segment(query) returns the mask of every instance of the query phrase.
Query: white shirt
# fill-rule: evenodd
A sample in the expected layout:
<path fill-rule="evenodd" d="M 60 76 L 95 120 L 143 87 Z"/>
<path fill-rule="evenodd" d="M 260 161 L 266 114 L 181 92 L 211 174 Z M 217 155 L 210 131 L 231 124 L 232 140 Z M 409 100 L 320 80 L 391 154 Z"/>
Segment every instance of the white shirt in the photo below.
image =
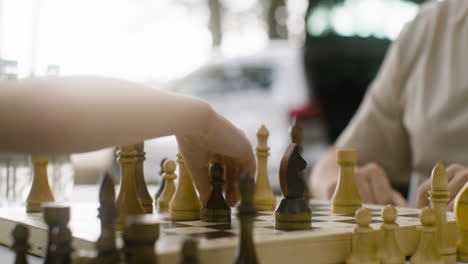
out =
<path fill-rule="evenodd" d="M 411 174 L 415 172 L 423 178 L 429 177 L 432 168 L 439 160 L 447 166 L 453 162 L 468 166 L 468 0 L 447 0 L 430 2 L 422 6 L 420 12 L 413 22 L 407 25 L 390 49 L 379 73 L 369 89 L 363 102 L 353 119 L 336 143 L 337 148 L 356 148 L 359 153 L 359 161 L 363 163 L 376 162 L 384 168 L 391 181 L 398 184 L 408 183 Z"/>

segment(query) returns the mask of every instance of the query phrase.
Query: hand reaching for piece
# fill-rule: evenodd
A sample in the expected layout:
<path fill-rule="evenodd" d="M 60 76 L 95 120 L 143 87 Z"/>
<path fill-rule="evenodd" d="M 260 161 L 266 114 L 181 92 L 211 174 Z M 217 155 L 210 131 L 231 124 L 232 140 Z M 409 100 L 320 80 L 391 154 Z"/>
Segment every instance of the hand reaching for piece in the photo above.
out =
<path fill-rule="evenodd" d="M 208 164 L 211 153 L 223 155 L 225 161 L 232 163 L 227 168 L 227 201 L 231 206 L 237 201 L 236 180 L 243 171 L 253 174 L 255 170 L 255 159 L 250 143 L 241 131 L 214 111 L 207 103 L 198 99 L 152 88 L 138 83 L 108 78 L 89 76 L 75 76 L 55 78 L 39 78 L 28 80 L 0 81 L 0 122 L 3 126 L 0 130 L 0 152 L 20 152 L 42 154 L 55 154 L 85 152 L 118 145 L 133 144 L 147 139 L 171 135 L 176 135 L 182 155 L 198 189 L 203 202 L 207 201 L 210 190 L 208 175 Z M 36 97 L 40 92 L 41 98 Z"/>
<path fill-rule="evenodd" d="M 209 199 L 210 191 L 210 181 L 208 173 L 208 168 L 212 153 L 221 155 L 226 165 L 226 183 L 225 187 L 226 193 L 226 201 L 229 206 L 234 206 L 238 200 L 238 193 L 236 187 L 241 172 L 249 172 L 253 177 L 256 167 L 253 150 L 250 143 L 242 131 L 237 128 L 224 118 L 211 109 L 205 126 L 206 130 L 201 131 L 197 133 L 186 135 L 176 135 L 179 145 L 179 149 L 189 170 L 200 195 L 200 198 L 203 204 Z"/>
<path fill-rule="evenodd" d="M 450 200 L 448 206 L 448 210 L 453 210 L 454 204 L 454 199 L 457 194 L 464 185 L 468 180 L 468 168 L 463 166 L 459 164 L 451 164 L 446 170 L 449 183 L 448 186 L 448 190 L 450 193 Z M 418 187 L 417 192 L 416 205 L 419 209 L 429 205 L 428 195 L 429 197 L 428 192 L 431 188 L 431 179 L 429 178 L 423 183 Z"/>
<path fill-rule="evenodd" d="M 386 204 L 391 204 L 397 206 L 407 206 L 407 202 L 400 193 L 396 191 L 392 188 L 388 179 L 382 167 L 375 163 L 370 163 L 363 166 L 355 168 L 355 173 L 356 183 L 363 203 Z M 336 184 L 336 180 L 330 184 L 328 188 L 328 195 L 330 199 L 335 191 Z"/>

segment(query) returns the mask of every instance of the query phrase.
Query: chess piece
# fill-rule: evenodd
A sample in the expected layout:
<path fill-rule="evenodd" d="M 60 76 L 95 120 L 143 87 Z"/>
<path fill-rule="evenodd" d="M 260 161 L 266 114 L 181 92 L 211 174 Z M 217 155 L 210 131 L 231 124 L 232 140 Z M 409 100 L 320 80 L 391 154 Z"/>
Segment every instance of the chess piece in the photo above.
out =
<path fill-rule="evenodd" d="M 431 178 L 431 191 L 429 191 L 429 198 L 436 217 L 436 228 L 437 226 L 436 238 L 438 245 L 439 251 L 446 261 L 446 264 L 456 263 L 457 258 L 456 243 L 456 239 L 448 230 L 447 216 L 446 215 L 448 202 L 450 201 L 450 194 L 448 190 L 448 179 L 446 170 L 440 162 L 435 165 L 432 171 Z"/>
<path fill-rule="evenodd" d="M 212 188 L 211 193 L 209 199 L 206 204 L 202 209 L 201 214 L 201 220 L 207 222 L 231 222 L 231 208 L 227 205 L 223 196 L 224 172 L 222 165 L 219 163 L 215 163 L 210 166 L 209 171 L 210 181 Z"/>
<path fill-rule="evenodd" d="M 306 166 L 306 161 L 301 157 L 297 144 L 291 143 L 288 147 L 280 163 L 280 171 L 279 175 L 281 188 L 284 197 L 280 202 L 275 212 L 275 228 L 281 230 L 305 230 L 311 228 L 312 213 L 307 201 L 304 199 L 305 185 L 304 181 L 301 178 L 301 171 L 303 171 Z"/>
<path fill-rule="evenodd" d="M 465 184 L 463 188 L 459 192 L 456 197 L 454 204 L 454 210 L 456 221 L 459 231 L 459 239 L 457 243 L 458 261 L 463 262 L 468 262 L 468 184 Z"/>
<path fill-rule="evenodd" d="M 296 144 L 298 148 L 299 153 L 302 154 L 303 152 L 303 130 L 299 120 L 295 116 L 291 124 L 290 131 L 291 142 Z"/>
<path fill-rule="evenodd" d="M 71 255 L 73 250 L 71 245 L 72 241 L 72 234 L 70 230 L 66 225 L 65 227 L 52 230 L 52 234 L 55 238 L 53 239 L 56 241 L 55 244 L 56 245 L 54 250 L 55 252 L 55 256 L 56 262 L 54 263 L 67 264 L 71 264 Z"/>
<path fill-rule="evenodd" d="M 47 166 L 49 161 L 47 157 L 32 156 L 31 159 L 34 168 L 33 179 L 30 192 L 27 198 L 26 203 L 26 210 L 28 213 L 33 212 L 42 212 L 42 204 L 48 202 L 54 202 L 54 197 L 52 191 L 49 184 L 47 173 Z"/>
<path fill-rule="evenodd" d="M 356 211 L 355 219 L 357 225 L 354 230 L 352 241 L 352 248 L 350 256 L 346 260 L 346 264 L 377 264 L 382 263 L 376 253 L 374 231 L 370 225 L 372 218 L 370 211 L 366 208 L 361 208 Z"/>
<path fill-rule="evenodd" d="M 163 158 L 160 163 L 160 170 L 158 174 L 161 176 L 161 182 L 157 191 L 154 199 L 155 203 L 157 203 L 157 201 L 161 195 L 163 191 L 165 186 L 165 182 L 166 182 L 163 177 L 164 171 L 164 163 L 167 159 L 168 158 Z"/>
<path fill-rule="evenodd" d="M 383 264 L 405 264 L 405 256 L 400 249 L 396 241 L 395 232 L 399 226 L 396 222 L 397 216 L 397 210 L 392 205 L 387 205 L 382 211 L 382 216 L 384 223 L 380 226 L 383 231 L 383 241 L 377 253 Z"/>
<path fill-rule="evenodd" d="M 436 234 L 437 230 L 436 223 L 436 216 L 432 208 L 424 208 L 421 212 L 420 216 L 420 220 L 423 225 L 419 227 L 420 233 L 420 237 L 419 244 L 417 248 L 413 254 L 410 261 L 411 264 L 443 264 L 445 263 L 444 259 L 441 255 L 438 248 L 438 244 L 436 240 Z"/>
<path fill-rule="evenodd" d="M 118 161 L 120 165 L 121 177 L 121 183 L 119 193 L 116 202 L 119 212 L 119 216 L 116 222 L 116 228 L 120 230 L 124 225 L 127 218 L 130 215 L 144 214 L 145 211 L 141 203 L 136 189 L 135 178 L 134 179 L 135 173 L 136 157 L 137 153 L 135 149 L 134 145 L 120 146 L 120 151 L 117 152 L 118 157 Z"/>
<path fill-rule="evenodd" d="M 237 264 L 257 264 L 258 262 L 255 250 L 253 239 L 253 223 L 256 213 L 253 196 L 254 196 L 255 188 L 253 177 L 247 174 L 243 174 L 240 179 L 239 186 L 239 190 L 241 194 L 241 202 L 238 207 L 238 211 L 237 215 L 240 223 L 240 234 L 239 245 L 237 255 L 235 262 Z"/>
<path fill-rule="evenodd" d="M 290 132 L 291 142 L 296 144 L 299 152 L 302 156 L 303 152 L 303 130 L 299 120 L 295 116 L 292 121 L 292 123 L 290 127 Z M 304 197 L 308 202 L 310 198 L 310 194 L 307 182 L 306 182 L 303 171 L 300 173 L 300 177 L 304 183 L 305 189 L 304 193 Z"/>
<path fill-rule="evenodd" d="M 269 133 L 265 126 L 263 124 L 257 133 L 258 145 L 256 149 L 257 163 L 257 171 L 255 187 L 255 193 L 254 197 L 256 208 L 261 211 L 271 211 L 275 209 L 276 199 L 269 182 L 268 175 L 267 159 L 269 155 L 269 148 L 267 144 Z"/>
<path fill-rule="evenodd" d="M 356 210 L 360 208 L 362 204 L 359 192 L 358 191 L 355 179 L 354 168 L 357 161 L 357 151 L 349 149 L 345 149 L 337 151 L 337 160 L 340 167 L 340 172 L 338 180 L 334 194 L 332 198 L 332 212 L 337 213 L 353 215 Z"/>
<path fill-rule="evenodd" d="M 196 240 L 192 239 L 186 239 L 183 244 L 182 249 L 182 255 L 181 260 L 178 264 L 197 264 L 199 263 L 198 250 L 198 243 Z"/>
<path fill-rule="evenodd" d="M 125 264 L 157 264 L 157 257 L 155 253 L 155 243 L 159 237 L 159 225 L 156 220 L 147 216 L 138 216 L 130 216 L 123 233 L 124 246 Z"/>
<path fill-rule="evenodd" d="M 59 244 L 63 244 L 62 238 L 59 235 L 59 234 L 67 236 L 66 231 L 62 231 L 65 229 L 69 230 L 68 227 L 68 223 L 70 219 L 70 207 L 62 204 L 54 203 L 44 203 L 43 206 L 43 216 L 44 220 L 48 226 L 48 244 L 47 251 L 45 259 L 44 264 L 51 264 L 60 263 L 59 260 L 63 258 L 63 252 L 59 252 L 56 250 Z"/>
<path fill-rule="evenodd" d="M 176 168 L 176 163 L 172 160 L 167 160 L 164 164 L 164 173 L 163 177 L 166 183 L 163 191 L 161 195 L 157 201 L 157 208 L 159 213 L 163 213 L 168 212 L 169 204 L 175 192 L 176 187 L 175 186 L 174 181 L 177 177 L 175 173 L 174 172 Z"/>
<path fill-rule="evenodd" d="M 27 258 L 27 254 L 28 250 L 30 247 L 28 242 L 29 236 L 29 231 L 26 226 L 25 226 L 21 224 L 17 224 L 14 229 L 12 233 L 12 236 L 14 241 L 12 246 L 12 250 L 15 251 L 16 257 L 15 255 L 15 260 L 14 264 L 26 264 L 28 263 Z"/>
<path fill-rule="evenodd" d="M 169 204 L 169 218 L 174 221 L 183 221 L 196 220 L 200 219 L 200 211 L 202 207 L 198 196 L 196 191 L 192 180 L 186 168 L 183 160 L 181 154 L 177 154 L 177 161 L 179 169 L 179 178 L 178 185 L 174 194 Z"/>
<path fill-rule="evenodd" d="M 118 210 L 115 204 L 115 190 L 114 183 L 111 176 L 107 173 L 101 178 L 99 196 L 100 206 L 98 210 L 99 212 L 98 216 L 101 224 L 101 233 L 96 243 L 97 256 L 93 262 L 95 264 L 115 264 L 120 262 L 120 255 L 116 245 L 115 226 L 118 215 Z"/>
<path fill-rule="evenodd" d="M 153 201 L 151 195 L 149 194 L 147 185 L 145 180 L 144 171 L 144 164 L 146 152 L 144 152 L 144 142 L 140 142 L 134 145 L 137 152 L 136 158 L 137 158 L 135 174 L 135 182 L 138 195 L 140 199 L 142 205 L 147 215 L 153 213 Z"/>

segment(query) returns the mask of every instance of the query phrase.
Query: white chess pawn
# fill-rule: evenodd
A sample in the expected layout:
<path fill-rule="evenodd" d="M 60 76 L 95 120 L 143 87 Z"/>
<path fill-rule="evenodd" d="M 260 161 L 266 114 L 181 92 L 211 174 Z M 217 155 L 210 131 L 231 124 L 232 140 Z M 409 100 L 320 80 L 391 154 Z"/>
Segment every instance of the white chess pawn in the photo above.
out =
<path fill-rule="evenodd" d="M 384 223 L 380 226 L 383 231 L 383 242 L 380 247 L 377 253 L 381 260 L 383 264 L 405 264 L 405 256 L 400 249 L 396 241 L 395 234 L 395 230 L 397 230 L 399 226 L 396 222 L 397 216 L 397 210 L 392 205 L 387 205 L 382 211 L 382 216 Z"/>
<path fill-rule="evenodd" d="M 200 211 L 202 206 L 194 186 L 192 179 L 189 174 L 185 166 L 185 163 L 183 159 L 181 154 L 177 154 L 177 162 L 179 165 L 179 180 L 178 185 L 174 194 L 169 204 L 169 218 L 173 221 L 185 221 L 196 220 L 200 219 Z"/>
<path fill-rule="evenodd" d="M 420 231 L 420 241 L 418 246 L 416 250 L 411 258 L 411 264 L 444 264 L 445 262 L 439 251 L 436 239 L 436 233 L 437 229 L 435 223 L 436 225 L 436 217 L 433 208 L 424 208 L 420 215 L 420 219 L 422 224 L 423 225 L 419 227 Z"/>
<path fill-rule="evenodd" d="M 157 208 L 159 213 L 165 213 L 169 211 L 169 204 L 171 200 L 172 199 L 176 189 L 175 183 L 174 182 L 177 177 L 175 173 L 174 174 L 176 167 L 176 163 L 172 160 L 166 160 L 164 163 L 163 168 L 164 166 L 164 171 L 163 178 L 165 179 L 166 183 L 163 191 L 161 195 L 157 201 Z"/>
<path fill-rule="evenodd" d="M 375 240 L 374 231 L 369 225 L 372 219 L 372 216 L 368 208 L 361 208 L 356 211 L 355 219 L 357 225 L 354 230 L 353 238 L 352 249 L 350 256 L 346 259 L 346 264 L 381 264 L 380 258 L 376 255 Z"/>
<path fill-rule="evenodd" d="M 361 199 L 356 183 L 354 170 L 357 162 L 358 156 L 357 151 L 353 149 L 342 149 L 337 151 L 337 161 L 340 167 L 340 171 L 338 180 L 335 191 L 332 198 L 332 213 L 350 214 L 354 214 L 362 205 Z"/>

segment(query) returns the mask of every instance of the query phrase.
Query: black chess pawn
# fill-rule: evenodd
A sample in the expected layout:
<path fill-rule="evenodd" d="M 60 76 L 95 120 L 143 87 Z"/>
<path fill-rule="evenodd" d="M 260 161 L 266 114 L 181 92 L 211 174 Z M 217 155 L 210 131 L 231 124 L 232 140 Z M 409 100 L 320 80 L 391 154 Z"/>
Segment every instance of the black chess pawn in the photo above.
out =
<path fill-rule="evenodd" d="M 99 200 L 100 204 L 98 217 L 100 218 L 101 226 L 101 233 L 96 244 L 96 248 L 98 252 L 97 256 L 93 262 L 95 264 L 105 264 L 103 263 L 114 264 L 119 263 L 121 259 L 119 252 L 116 246 L 115 225 L 118 214 L 118 210 L 115 204 L 115 187 L 111 176 L 107 172 L 101 179 L 100 185 Z"/>
<path fill-rule="evenodd" d="M 132 216 L 128 218 L 123 234 L 124 246 L 125 264 L 157 264 L 157 257 L 154 248 L 155 243 L 159 237 L 159 225 L 154 218 L 139 215 L 135 216 Z"/>
<path fill-rule="evenodd" d="M 43 215 L 44 219 L 48 226 L 48 242 L 47 251 L 45 259 L 44 264 L 56 264 L 58 260 L 55 248 L 57 247 L 58 240 L 58 233 L 63 229 L 68 229 L 68 223 L 70 219 L 70 207 L 62 204 L 56 203 L 45 203 L 43 206 Z"/>
<path fill-rule="evenodd" d="M 181 260 L 178 264 L 197 264 L 199 263 L 198 250 L 198 243 L 196 240 L 192 239 L 189 239 L 185 240 L 182 246 L 182 253 Z"/>
<path fill-rule="evenodd" d="M 280 163 L 280 182 L 281 188 L 284 198 L 282 199 L 275 212 L 275 228 L 281 230 L 305 230 L 311 228 L 311 223 L 312 213 L 307 201 L 304 198 L 306 187 L 301 175 L 306 166 L 306 161 L 301 157 L 297 144 L 291 143 L 288 147 Z"/>
<path fill-rule="evenodd" d="M 27 257 L 26 258 L 29 247 L 28 241 L 29 237 L 29 231 L 26 226 L 25 226 L 21 224 L 17 224 L 14 229 L 12 233 L 13 238 L 14 242 L 12 246 L 12 250 L 16 252 L 15 260 L 14 264 L 28 264 Z"/>
<path fill-rule="evenodd" d="M 257 264 L 258 260 L 256 254 L 253 239 L 253 223 L 256 213 L 253 196 L 254 196 L 255 188 L 254 178 L 247 174 L 243 174 L 240 179 L 239 185 L 239 189 L 241 194 L 241 202 L 238 207 L 238 211 L 237 215 L 239 219 L 240 225 L 240 235 L 238 251 L 236 257 L 235 264 Z"/>
<path fill-rule="evenodd" d="M 210 196 L 208 201 L 202 209 L 201 214 L 201 220 L 207 222 L 231 222 L 231 209 L 226 203 L 223 194 L 223 190 L 224 178 L 223 180 L 224 171 L 222 165 L 218 163 L 213 163 L 209 169 L 210 181 L 212 188 Z"/>
<path fill-rule="evenodd" d="M 72 234 L 69 228 L 68 227 L 64 227 L 62 228 L 55 228 L 52 233 L 53 233 L 52 236 L 54 236 L 55 244 L 54 253 L 56 261 L 55 263 L 60 264 L 71 264 L 71 254 L 73 250 L 71 245 L 72 241 Z"/>
<path fill-rule="evenodd" d="M 160 169 L 159 174 L 161 177 L 161 183 L 155 195 L 154 201 L 156 205 L 156 202 L 159 198 L 163 192 L 164 188 L 166 184 L 166 180 L 162 176 L 164 173 L 164 163 L 167 159 L 168 158 L 163 158 L 161 161 L 160 165 Z"/>

